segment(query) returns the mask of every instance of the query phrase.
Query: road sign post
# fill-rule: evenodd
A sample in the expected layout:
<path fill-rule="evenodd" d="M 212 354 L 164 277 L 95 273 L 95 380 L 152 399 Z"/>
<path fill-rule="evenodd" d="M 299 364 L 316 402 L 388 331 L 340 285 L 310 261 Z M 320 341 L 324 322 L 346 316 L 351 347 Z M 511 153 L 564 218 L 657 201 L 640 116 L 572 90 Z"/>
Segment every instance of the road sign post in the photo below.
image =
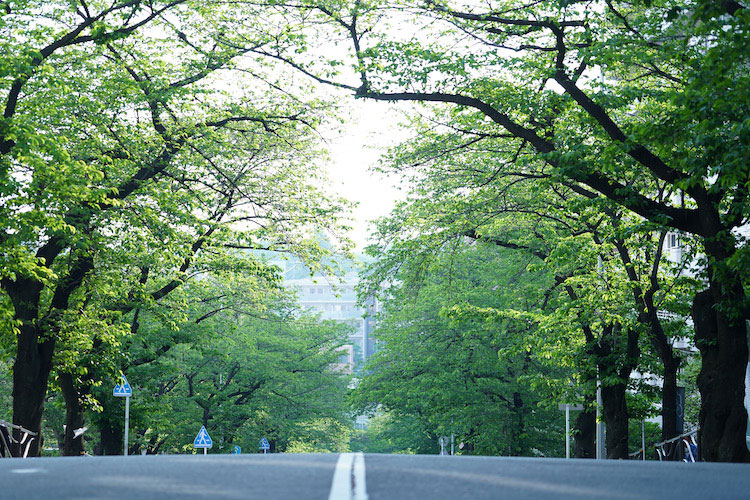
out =
<path fill-rule="evenodd" d="M 212 441 L 205 427 L 206 426 L 202 426 L 193 443 L 194 448 L 203 448 L 203 454 L 207 456 L 207 449 L 212 447 Z"/>
<path fill-rule="evenodd" d="M 443 456 L 447 455 L 446 446 L 448 442 L 448 437 L 444 436 L 440 436 L 438 442 L 439 440 L 440 451 L 439 455 Z"/>
<path fill-rule="evenodd" d="M 270 445 L 268 441 L 265 437 L 265 436 L 261 438 L 259 446 L 259 449 L 262 449 L 265 455 L 270 448 Z"/>
<path fill-rule="evenodd" d="M 601 381 L 597 379 L 597 391 L 596 434 L 596 459 L 606 459 L 605 440 L 605 430 L 602 413 L 603 404 L 601 386 Z"/>
<path fill-rule="evenodd" d="M 567 404 L 565 404 L 565 445 L 566 459 L 570 459 L 570 406 Z"/>
<path fill-rule="evenodd" d="M 565 447 L 566 459 L 570 459 L 570 410 L 579 411 L 583 411 L 583 405 L 577 404 L 579 405 L 563 404 L 562 403 L 558 405 L 558 410 L 565 410 Z"/>
<path fill-rule="evenodd" d="M 125 397 L 125 411 L 124 434 L 123 455 L 128 456 L 128 445 L 129 423 L 129 401 L 132 394 L 132 389 L 123 373 L 121 377 L 120 383 L 115 386 L 113 390 L 113 396 L 120 397 Z"/>
<path fill-rule="evenodd" d="M 129 421 L 129 406 L 130 396 L 125 396 L 125 413 L 124 436 L 124 455 L 126 456 L 128 455 Z"/>

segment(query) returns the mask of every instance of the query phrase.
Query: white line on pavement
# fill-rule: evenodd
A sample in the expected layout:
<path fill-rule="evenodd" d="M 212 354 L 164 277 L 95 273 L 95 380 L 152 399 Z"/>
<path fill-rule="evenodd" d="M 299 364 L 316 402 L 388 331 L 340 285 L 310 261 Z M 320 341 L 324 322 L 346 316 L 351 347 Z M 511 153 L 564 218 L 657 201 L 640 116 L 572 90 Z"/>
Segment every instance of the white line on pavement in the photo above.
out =
<path fill-rule="evenodd" d="M 341 453 L 337 462 L 329 496 L 329 500 L 352 500 L 351 481 L 351 471 L 354 455 L 351 453 Z"/>
<path fill-rule="evenodd" d="M 329 500 L 367 500 L 364 457 L 362 453 L 343 453 L 339 455 L 334 474 L 329 496 Z"/>
<path fill-rule="evenodd" d="M 364 455 L 360 452 L 355 455 L 353 467 L 354 489 L 354 500 L 367 500 L 366 484 L 365 477 L 365 466 Z"/>
<path fill-rule="evenodd" d="M 11 473 L 22 474 L 28 474 L 41 472 L 45 472 L 44 469 L 34 468 L 28 468 L 24 469 L 11 469 L 10 471 Z"/>

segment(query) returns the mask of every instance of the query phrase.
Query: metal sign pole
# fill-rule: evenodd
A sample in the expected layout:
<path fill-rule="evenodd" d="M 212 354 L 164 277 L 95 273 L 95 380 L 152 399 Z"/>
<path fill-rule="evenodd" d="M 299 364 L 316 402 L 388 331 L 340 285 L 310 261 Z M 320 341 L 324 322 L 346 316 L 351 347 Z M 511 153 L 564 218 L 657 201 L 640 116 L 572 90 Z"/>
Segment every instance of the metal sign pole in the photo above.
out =
<path fill-rule="evenodd" d="M 125 410 L 125 421 L 124 428 L 125 426 L 124 435 L 124 455 L 127 456 L 128 454 L 128 445 L 129 423 L 129 404 L 130 396 L 126 396 L 125 401 L 126 399 Z"/>
<path fill-rule="evenodd" d="M 120 383 L 116 384 L 113 390 L 113 396 L 118 397 L 126 397 L 125 410 L 125 416 L 123 446 L 123 455 L 128 456 L 128 443 L 129 421 L 129 401 L 132 394 L 132 389 L 123 373 L 120 377 Z"/>
<path fill-rule="evenodd" d="M 596 459 L 606 459 L 605 448 L 605 434 L 604 425 L 602 421 L 602 411 L 601 413 L 602 403 L 601 384 L 599 380 L 597 380 L 597 399 L 596 422 Z"/>
<path fill-rule="evenodd" d="M 565 441 L 566 459 L 570 459 L 570 405 L 566 403 L 565 408 L 566 425 L 565 436 Z"/>
<path fill-rule="evenodd" d="M 193 443 L 194 448 L 203 448 L 203 454 L 207 456 L 207 449 L 212 447 L 213 443 L 207 431 L 204 426 L 202 426 Z"/>
<path fill-rule="evenodd" d="M 581 404 L 560 403 L 558 405 L 558 409 L 565 412 L 565 455 L 566 459 L 570 459 L 570 437 L 571 433 L 570 428 L 570 411 L 583 411 L 585 407 Z"/>

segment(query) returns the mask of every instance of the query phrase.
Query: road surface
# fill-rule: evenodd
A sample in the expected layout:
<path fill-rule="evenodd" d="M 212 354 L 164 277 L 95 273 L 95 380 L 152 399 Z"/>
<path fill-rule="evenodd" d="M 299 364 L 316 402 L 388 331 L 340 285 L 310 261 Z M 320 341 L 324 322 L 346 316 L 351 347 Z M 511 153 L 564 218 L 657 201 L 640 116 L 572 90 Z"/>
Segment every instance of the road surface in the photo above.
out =
<path fill-rule="evenodd" d="M 363 500 L 398 499 L 532 499 L 549 498 L 572 499 L 750 499 L 750 464 L 676 463 L 489 457 L 329 454 L 210 455 L 0 459 L 0 499 L 171 499 L 182 498 Z"/>

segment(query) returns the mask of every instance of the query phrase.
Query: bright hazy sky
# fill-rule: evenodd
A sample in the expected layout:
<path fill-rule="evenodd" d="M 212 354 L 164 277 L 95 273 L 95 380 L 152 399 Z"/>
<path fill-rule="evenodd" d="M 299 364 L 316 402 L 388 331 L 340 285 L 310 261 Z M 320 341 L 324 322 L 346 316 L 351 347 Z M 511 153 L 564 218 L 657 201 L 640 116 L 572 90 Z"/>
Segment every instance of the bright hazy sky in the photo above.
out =
<path fill-rule="evenodd" d="M 366 245 L 369 232 L 369 222 L 378 217 L 388 215 L 394 206 L 396 200 L 405 197 L 405 193 L 397 189 L 398 179 L 386 177 L 370 170 L 389 146 L 395 145 L 401 137 L 396 127 L 400 116 L 392 104 L 382 102 L 355 100 L 349 97 L 352 109 L 349 120 L 344 124 L 342 134 L 329 143 L 331 161 L 328 167 L 331 187 L 337 193 L 358 204 L 351 215 L 353 230 L 350 236 L 356 244 L 359 252 Z"/>

